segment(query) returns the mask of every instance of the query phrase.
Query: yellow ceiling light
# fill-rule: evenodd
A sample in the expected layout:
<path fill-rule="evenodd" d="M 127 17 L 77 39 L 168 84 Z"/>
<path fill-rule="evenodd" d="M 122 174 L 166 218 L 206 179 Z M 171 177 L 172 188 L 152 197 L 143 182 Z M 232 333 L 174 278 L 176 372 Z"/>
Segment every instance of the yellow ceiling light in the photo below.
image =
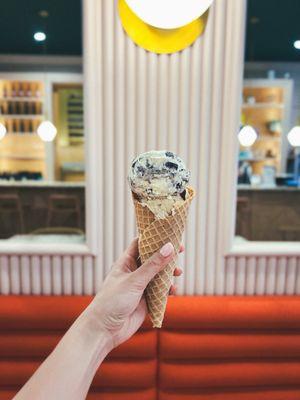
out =
<path fill-rule="evenodd" d="M 157 28 L 168 29 L 175 29 L 187 25 L 205 13 L 206 12 L 214 0 L 138 0 L 125 0 L 130 9 L 142 20 L 146 23 Z"/>
<path fill-rule="evenodd" d="M 119 9 L 119 13 L 123 28 L 130 38 L 139 46 L 149 51 L 160 54 L 167 54 L 180 51 L 189 46 L 203 33 L 206 25 L 208 14 L 208 8 L 200 18 L 197 14 L 194 20 L 186 25 L 170 29 L 162 28 L 158 28 L 145 22 L 134 13 L 125 0 L 119 0 L 118 7 Z M 167 25 L 173 24 L 174 27 L 175 22 L 167 21 Z M 181 6 L 185 3 L 181 0 Z M 209 0 L 209 6 L 213 1 Z M 178 18 L 176 24 L 180 23 Z M 205 1 L 208 5 L 208 0 Z"/>

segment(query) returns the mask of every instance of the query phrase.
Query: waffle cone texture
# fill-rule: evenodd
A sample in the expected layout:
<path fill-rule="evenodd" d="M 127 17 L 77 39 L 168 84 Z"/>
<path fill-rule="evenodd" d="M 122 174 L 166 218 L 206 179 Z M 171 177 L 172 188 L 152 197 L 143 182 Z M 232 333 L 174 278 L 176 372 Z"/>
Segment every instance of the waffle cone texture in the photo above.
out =
<path fill-rule="evenodd" d="M 194 189 L 188 187 L 186 193 L 186 200 L 178 206 L 174 207 L 173 214 L 163 219 L 157 219 L 148 207 L 141 204 L 133 192 L 133 199 L 135 208 L 136 218 L 139 235 L 139 252 L 142 264 L 148 259 L 164 245 L 170 241 L 173 245 L 177 256 L 158 274 L 152 280 L 147 287 L 145 293 L 149 314 L 154 328 L 161 328 L 167 303 L 170 288 L 172 284 L 174 270 L 177 264 L 177 259 L 180 247 L 188 213 L 191 202 L 195 194 Z"/>

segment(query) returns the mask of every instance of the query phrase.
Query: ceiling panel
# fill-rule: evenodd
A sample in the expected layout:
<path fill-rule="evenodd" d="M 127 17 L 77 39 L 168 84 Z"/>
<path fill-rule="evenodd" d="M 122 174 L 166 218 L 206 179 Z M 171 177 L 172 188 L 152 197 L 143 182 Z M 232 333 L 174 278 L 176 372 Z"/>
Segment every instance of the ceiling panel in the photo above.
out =
<path fill-rule="evenodd" d="M 34 41 L 33 36 L 34 32 L 41 30 L 47 32 L 47 54 L 81 55 L 82 51 L 81 0 L 0 0 L 0 53 L 11 54 L 41 54 L 44 50 L 42 44 Z M 42 18 L 38 15 L 40 10 L 47 10 L 49 14 L 49 18 Z"/>
<path fill-rule="evenodd" d="M 47 54 L 81 55 L 82 48 L 81 0 L 0 0 L 0 53 L 11 54 L 42 54 L 45 47 L 33 40 L 33 33 L 39 30 L 44 30 L 47 34 Z M 248 0 L 246 55 L 246 61 L 300 61 L 300 51 L 293 48 L 293 42 L 300 38 L 300 0 Z M 39 16 L 40 9 L 49 11 L 49 17 L 45 19 Z"/>

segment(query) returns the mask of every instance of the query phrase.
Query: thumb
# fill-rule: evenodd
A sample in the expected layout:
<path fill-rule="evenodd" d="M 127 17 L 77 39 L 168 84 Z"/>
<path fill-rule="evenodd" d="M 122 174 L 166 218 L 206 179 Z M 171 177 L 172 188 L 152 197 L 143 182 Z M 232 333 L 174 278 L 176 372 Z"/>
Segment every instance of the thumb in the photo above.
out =
<path fill-rule="evenodd" d="M 159 251 L 155 253 L 143 264 L 133 273 L 137 277 L 143 281 L 146 287 L 149 282 L 153 279 L 155 275 L 161 271 L 172 259 L 174 256 L 174 248 L 171 242 L 169 242 L 162 247 Z"/>

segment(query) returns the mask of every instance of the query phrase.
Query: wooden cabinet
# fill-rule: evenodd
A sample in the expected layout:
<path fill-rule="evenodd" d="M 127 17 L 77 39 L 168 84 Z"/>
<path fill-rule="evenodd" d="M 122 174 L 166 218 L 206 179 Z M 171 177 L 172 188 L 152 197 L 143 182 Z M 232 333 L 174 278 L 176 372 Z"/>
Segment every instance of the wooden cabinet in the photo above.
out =
<path fill-rule="evenodd" d="M 45 145 L 38 136 L 36 132 L 39 125 L 44 118 L 44 83 L 38 80 L 24 80 L 0 79 L 0 121 L 6 128 L 7 134 L 0 142 L 0 173 L 9 173 L 13 174 L 22 171 L 40 173 L 44 178 L 46 173 L 46 162 Z"/>
<path fill-rule="evenodd" d="M 251 125 L 258 131 L 258 139 L 252 147 L 252 157 L 247 160 L 252 166 L 253 174 L 262 175 L 263 167 L 267 165 L 275 167 L 277 173 L 286 172 L 286 163 L 288 152 L 288 144 L 286 136 L 291 126 L 291 105 L 293 82 L 288 79 L 253 79 L 244 81 L 243 97 L 242 116 L 241 121 L 243 125 Z"/>

